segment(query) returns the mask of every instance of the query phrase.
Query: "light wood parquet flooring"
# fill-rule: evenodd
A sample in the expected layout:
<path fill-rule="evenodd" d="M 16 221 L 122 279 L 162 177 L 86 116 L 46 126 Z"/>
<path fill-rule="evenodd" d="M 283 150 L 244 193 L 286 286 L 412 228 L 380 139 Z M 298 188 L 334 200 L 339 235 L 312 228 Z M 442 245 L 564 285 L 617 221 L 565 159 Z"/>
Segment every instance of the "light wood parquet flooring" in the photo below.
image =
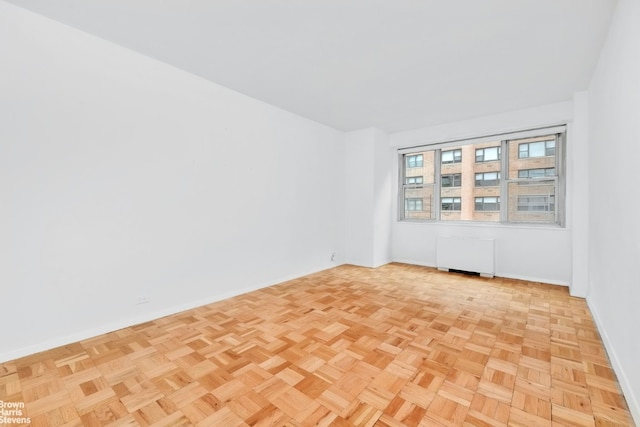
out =
<path fill-rule="evenodd" d="M 181 425 L 216 426 L 574 426 L 634 425 L 585 301 L 568 295 L 567 288 L 521 281 L 472 277 L 402 264 L 390 264 L 376 269 L 342 266 L 212 304 L 13 361 L 0 364 L 0 401 L 25 403 L 25 415 L 32 418 L 32 426 L 158 426 Z"/>

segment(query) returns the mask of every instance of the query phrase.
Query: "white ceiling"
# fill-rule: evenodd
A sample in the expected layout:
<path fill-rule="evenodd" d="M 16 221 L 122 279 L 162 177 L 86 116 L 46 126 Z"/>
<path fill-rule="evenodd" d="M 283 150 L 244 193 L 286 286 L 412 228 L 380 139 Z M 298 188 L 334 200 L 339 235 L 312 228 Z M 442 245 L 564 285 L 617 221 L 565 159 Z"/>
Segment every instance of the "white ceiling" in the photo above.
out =
<path fill-rule="evenodd" d="M 15 4 L 170 64 L 281 108 L 342 130 L 351 130 L 374 126 L 391 132 L 465 119 L 477 116 L 569 100 L 575 91 L 586 89 L 607 32 L 616 0 L 7 0 Z"/>

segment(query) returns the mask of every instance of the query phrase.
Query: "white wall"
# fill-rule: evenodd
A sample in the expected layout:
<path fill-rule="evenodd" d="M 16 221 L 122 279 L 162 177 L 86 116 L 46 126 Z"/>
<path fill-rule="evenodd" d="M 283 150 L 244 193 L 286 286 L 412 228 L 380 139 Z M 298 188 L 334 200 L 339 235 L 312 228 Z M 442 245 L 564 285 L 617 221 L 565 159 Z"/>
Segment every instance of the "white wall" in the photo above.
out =
<path fill-rule="evenodd" d="M 345 176 L 345 262 L 355 265 L 373 267 L 374 262 L 373 257 L 374 236 L 373 231 L 373 218 L 371 212 L 375 189 L 372 183 L 372 170 L 374 163 L 374 150 L 372 149 L 373 129 L 358 130 L 345 134 L 345 160 L 344 164 Z"/>
<path fill-rule="evenodd" d="M 636 423 L 640 423 L 640 281 L 638 274 L 640 259 L 640 224 L 638 213 L 640 209 L 638 167 L 640 156 L 640 2 L 636 0 L 620 0 L 612 22 L 610 32 L 589 88 L 589 282 L 588 302 L 599 328 Z"/>
<path fill-rule="evenodd" d="M 574 94 L 573 102 L 574 108 L 574 119 L 569 130 L 573 143 L 568 145 L 566 152 L 566 159 L 568 172 L 567 177 L 567 185 L 570 190 L 568 196 L 567 215 L 572 221 L 572 239 L 571 243 L 572 253 L 572 272 L 571 291 L 572 295 L 584 298 L 588 295 L 588 277 L 589 241 L 588 237 L 589 209 L 588 199 L 589 179 L 588 160 L 589 156 L 588 143 L 588 93 L 584 91 Z"/>
<path fill-rule="evenodd" d="M 0 1 L 0 171 L 0 283 L 2 294 L 0 360 L 5 360 L 309 273 L 341 263 L 344 255 L 343 133 L 275 108 L 127 50 Z M 148 296 L 149 304 L 135 305 L 137 296 Z M 338 253 L 335 262 L 330 261 L 332 252 Z"/>
<path fill-rule="evenodd" d="M 572 282 L 572 232 L 586 233 L 586 223 L 580 230 L 574 230 L 573 218 L 568 214 L 566 228 L 538 226 L 537 227 L 508 225 L 449 223 L 436 222 L 430 223 L 400 222 L 395 217 L 392 227 L 392 256 L 395 261 L 431 266 L 436 266 L 436 237 L 441 236 L 495 238 L 495 275 L 570 286 Z M 414 130 L 390 135 L 390 142 L 393 147 L 400 148 L 529 129 L 565 123 L 569 124 L 567 142 L 568 148 L 580 145 L 586 146 L 586 141 L 572 137 L 573 104 L 571 101 L 516 111 L 433 127 Z M 567 205 L 571 206 L 572 180 L 567 181 Z M 395 156 L 393 177 L 396 188 L 397 184 L 397 156 Z M 572 163 L 567 163 L 567 175 L 573 174 Z"/>
<path fill-rule="evenodd" d="M 392 169 L 392 163 L 391 158 L 393 151 L 389 147 L 388 135 L 380 130 L 376 129 L 373 136 L 374 157 L 373 174 L 374 189 L 373 212 L 373 232 L 374 236 L 373 259 L 374 266 L 380 266 L 385 264 L 391 262 L 391 233 L 392 211 L 391 212 L 393 190 L 391 173 Z"/>
<path fill-rule="evenodd" d="M 391 173 L 392 168 L 391 155 L 387 135 L 379 129 L 369 128 L 347 133 L 345 137 L 345 151 L 346 191 L 345 195 L 346 211 L 345 234 L 345 261 L 356 266 L 377 267 L 391 261 L 391 208 L 393 191 Z"/>

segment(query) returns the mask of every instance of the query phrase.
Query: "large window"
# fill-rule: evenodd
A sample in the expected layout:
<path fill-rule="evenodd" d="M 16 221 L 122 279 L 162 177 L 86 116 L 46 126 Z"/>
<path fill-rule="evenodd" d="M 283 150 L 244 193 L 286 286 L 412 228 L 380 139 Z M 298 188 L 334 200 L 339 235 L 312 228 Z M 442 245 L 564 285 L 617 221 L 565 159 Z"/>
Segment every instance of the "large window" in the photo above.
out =
<path fill-rule="evenodd" d="M 457 143 L 445 143 L 411 149 L 400 150 L 402 170 L 400 180 L 401 220 L 466 221 L 512 223 L 564 224 L 564 158 L 563 154 L 565 135 L 564 125 L 544 130 L 518 132 L 498 137 L 473 139 Z"/>

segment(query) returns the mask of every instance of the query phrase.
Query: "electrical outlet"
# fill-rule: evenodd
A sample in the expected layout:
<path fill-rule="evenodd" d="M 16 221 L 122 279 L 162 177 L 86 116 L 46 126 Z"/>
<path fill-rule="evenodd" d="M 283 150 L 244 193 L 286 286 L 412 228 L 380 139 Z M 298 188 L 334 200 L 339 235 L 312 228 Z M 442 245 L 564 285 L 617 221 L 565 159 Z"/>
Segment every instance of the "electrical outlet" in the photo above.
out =
<path fill-rule="evenodd" d="M 140 305 L 149 303 L 149 297 L 145 295 L 144 296 L 140 296 L 136 298 L 136 305 Z"/>

